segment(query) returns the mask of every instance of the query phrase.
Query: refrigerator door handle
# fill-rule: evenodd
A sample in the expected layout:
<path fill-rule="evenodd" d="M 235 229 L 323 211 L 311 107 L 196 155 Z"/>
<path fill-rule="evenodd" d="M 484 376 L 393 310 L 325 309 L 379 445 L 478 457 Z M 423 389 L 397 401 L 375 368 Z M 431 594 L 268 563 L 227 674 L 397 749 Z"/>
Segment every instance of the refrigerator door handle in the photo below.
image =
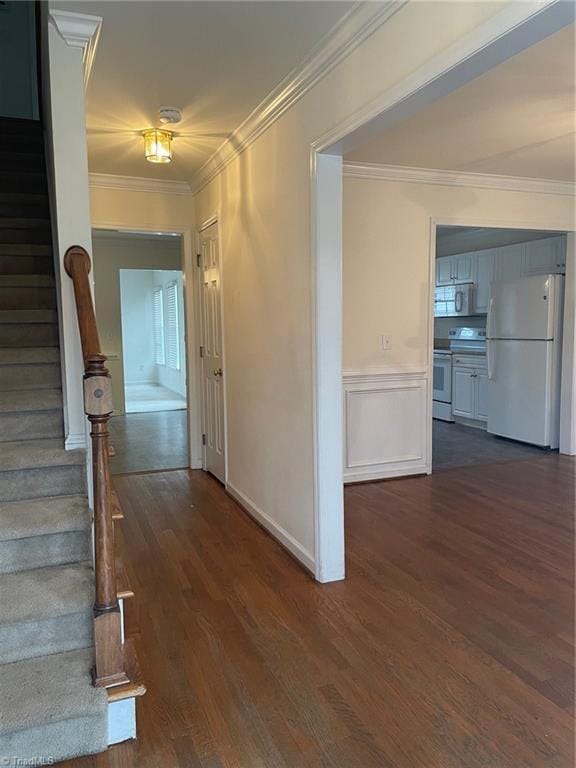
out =
<path fill-rule="evenodd" d="M 487 338 L 492 338 L 492 328 L 493 306 L 493 298 L 490 296 L 487 317 L 487 325 L 486 329 L 487 333 Z"/>
<path fill-rule="evenodd" d="M 489 381 L 494 379 L 493 378 L 492 355 L 492 340 L 488 338 L 486 343 L 487 361 L 487 377 Z"/>

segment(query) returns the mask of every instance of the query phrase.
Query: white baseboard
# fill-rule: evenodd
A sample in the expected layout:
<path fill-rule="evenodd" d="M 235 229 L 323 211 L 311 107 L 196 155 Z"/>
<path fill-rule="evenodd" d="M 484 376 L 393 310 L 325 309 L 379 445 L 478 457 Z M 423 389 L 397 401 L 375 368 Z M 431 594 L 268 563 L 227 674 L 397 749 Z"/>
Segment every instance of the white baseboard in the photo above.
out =
<path fill-rule="evenodd" d="M 226 488 L 227 492 L 237 501 L 248 514 L 263 527 L 280 543 L 309 571 L 313 574 L 315 573 L 315 560 L 313 554 L 308 551 L 290 534 L 277 523 L 266 513 L 241 492 L 228 482 Z"/>
<path fill-rule="evenodd" d="M 425 462 L 420 463 L 412 463 L 409 465 L 393 467 L 386 466 L 376 469 L 372 467 L 367 471 L 346 471 L 344 477 L 344 484 L 374 481 L 414 475 L 430 474 L 430 468 Z"/>
<path fill-rule="evenodd" d="M 73 450 L 82 449 L 86 449 L 86 436 L 85 431 L 81 433 L 72 433 L 68 434 L 65 440 L 65 450 L 69 451 Z"/>
<path fill-rule="evenodd" d="M 190 468 L 194 470 L 201 470 L 204 468 L 203 464 L 203 460 L 200 456 L 200 458 L 195 458 L 191 459 Z"/>

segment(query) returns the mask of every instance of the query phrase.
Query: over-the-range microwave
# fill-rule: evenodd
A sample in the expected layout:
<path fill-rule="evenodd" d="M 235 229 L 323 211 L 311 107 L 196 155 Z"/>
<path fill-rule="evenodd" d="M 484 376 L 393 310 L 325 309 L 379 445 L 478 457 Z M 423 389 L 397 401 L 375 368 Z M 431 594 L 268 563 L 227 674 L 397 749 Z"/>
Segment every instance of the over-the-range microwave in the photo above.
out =
<path fill-rule="evenodd" d="M 444 317 L 467 316 L 473 314 L 473 289 L 474 287 L 472 283 L 454 285 L 438 286 L 435 289 L 434 302 L 434 317 Z"/>

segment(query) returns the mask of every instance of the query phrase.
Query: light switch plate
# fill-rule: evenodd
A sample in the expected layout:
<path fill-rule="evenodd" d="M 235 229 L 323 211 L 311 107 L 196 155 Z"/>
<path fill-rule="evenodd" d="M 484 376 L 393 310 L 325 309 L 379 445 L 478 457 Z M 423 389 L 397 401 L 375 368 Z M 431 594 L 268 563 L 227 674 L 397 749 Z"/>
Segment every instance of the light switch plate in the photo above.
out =
<path fill-rule="evenodd" d="M 391 336 L 386 334 L 380 336 L 380 344 L 381 348 L 383 351 L 387 351 L 391 349 Z"/>

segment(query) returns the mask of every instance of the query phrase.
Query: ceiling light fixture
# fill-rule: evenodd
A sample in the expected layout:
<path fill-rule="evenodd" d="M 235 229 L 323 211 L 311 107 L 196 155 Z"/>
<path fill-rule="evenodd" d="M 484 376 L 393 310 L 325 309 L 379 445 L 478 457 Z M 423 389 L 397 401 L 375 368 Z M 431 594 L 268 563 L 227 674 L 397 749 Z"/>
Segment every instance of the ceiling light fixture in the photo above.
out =
<path fill-rule="evenodd" d="M 171 163 L 172 155 L 171 143 L 173 138 L 172 132 L 162 129 L 149 129 L 143 132 L 145 151 L 145 156 L 148 161 L 154 163 Z"/>

